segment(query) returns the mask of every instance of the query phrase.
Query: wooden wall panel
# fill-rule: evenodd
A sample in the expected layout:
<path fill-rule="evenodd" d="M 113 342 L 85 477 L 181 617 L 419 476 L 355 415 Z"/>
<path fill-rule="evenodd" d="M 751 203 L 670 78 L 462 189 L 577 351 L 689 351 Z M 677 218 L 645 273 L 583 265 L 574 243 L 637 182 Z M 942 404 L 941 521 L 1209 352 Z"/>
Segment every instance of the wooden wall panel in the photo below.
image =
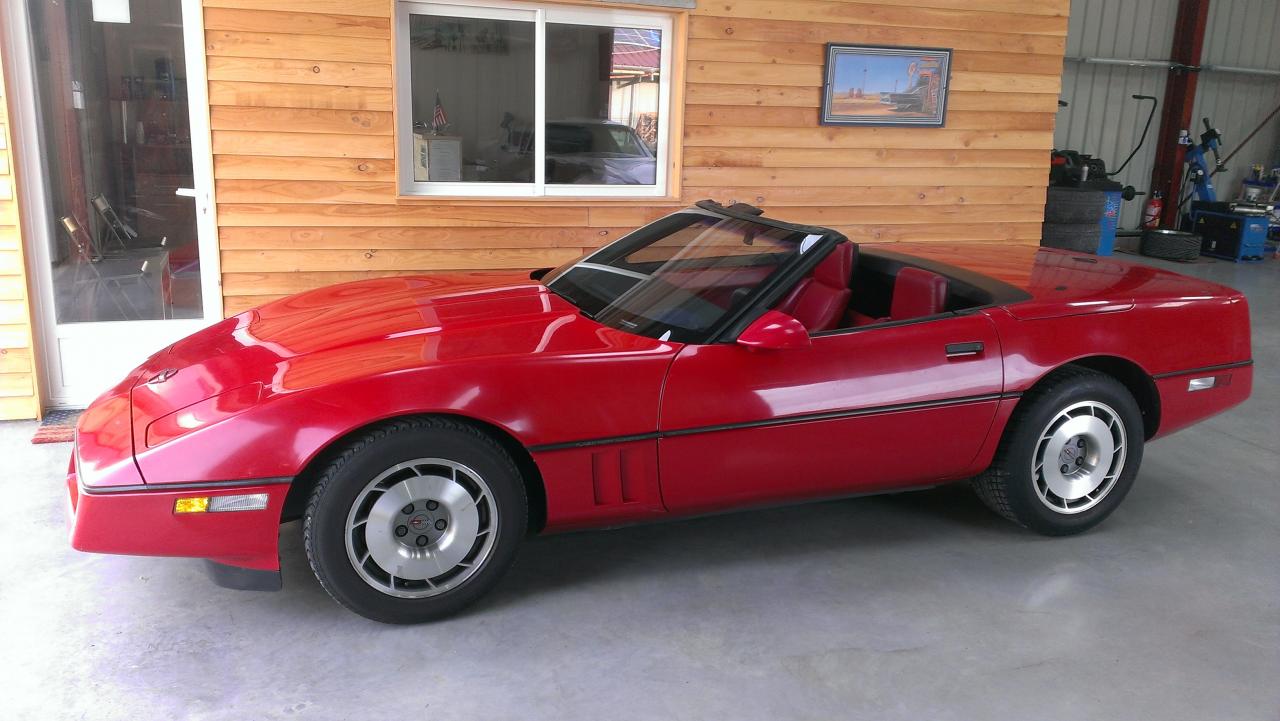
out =
<path fill-rule="evenodd" d="M 37 418 L 41 412 L 38 381 L 33 359 L 35 355 L 25 266 L 23 253 L 21 220 L 15 191 L 16 175 L 11 157 L 12 139 L 8 119 L 8 96 L 5 91 L 3 74 L 0 72 L 0 420 Z M 0 69 L 4 61 L 0 57 Z"/>
<path fill-rule="evenodd" d="M 704 0 L 687 18 L 679 149 L 682 164 L 680 197 L 649 201 L 576 202 L 564 200 L 496 201 L 399 198 L 394 184 L 392 0 L 204 0 L 225 306 L 228 313 L 318 285 L 380 275 L 550 265 L 618 237 L 633 227 L 700 198 L 756 203 L 797 221 L 830 224 L 858 241 L 965 241 L 1033 243 L 1038 240 L 1070 0 Z M 827 41 L 954 48 L 947 126 L 940 129 L 846 128 L 818 126 L 824 50 Z"/>

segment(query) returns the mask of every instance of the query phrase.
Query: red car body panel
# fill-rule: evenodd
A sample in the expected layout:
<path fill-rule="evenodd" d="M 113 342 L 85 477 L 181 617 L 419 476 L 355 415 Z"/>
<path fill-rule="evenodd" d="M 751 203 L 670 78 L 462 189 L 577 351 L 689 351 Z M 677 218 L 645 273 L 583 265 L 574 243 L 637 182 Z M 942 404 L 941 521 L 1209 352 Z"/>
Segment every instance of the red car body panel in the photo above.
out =
<path fill-rule="evenodd" d="M 74 463 L 67 477 L 70 543 L 74 548 L 102 553 L 199 557 L 229 565 L 258 570 L 275 570 L 279 568 L 277 548 L 278 524 L 289 486 L 281 483 L 239 486 L 220 490 L 141 490 L 107 494 L 89 493 L 79 486 Z M 195 495 L 226 495 L 263 492 L 270 497 L 265 510 L 231 513 L 174 514 L 176 499 Z"/>
<path fill-rule="evenodd" d="M 278 569 L 275 538 L 290 480 L 342 438 L 382 419 L 432 412 L 472 419 L 525 448 L 545 488 L 546 531 L 603 526 L 766 503 L 922 486 L 969 477 L 987 467 L 1020 395 L 1053 369 L 1082 358 L 1104 356 L 1133 364 L 1158 392 L 1160 436 L 1241 403 L 1251 388 L 1248 315 L 1244 297 L 1235 290 L 1141 265 L 1035 248 L 896 244 L 890 250 L 990 276 L 1027 291 L 1027 300 L 916 322 L 873 325 L 814 335 L 810 348 L 759 350 L 735 344 L 685 345 L 625 333 L 595 322 L 523 272 L 373 279 L 299 294 L 229 318 L 156 354 L 93 404 L 80 420 L 74 463 L 68 478 L 74 547 L 90 551 L 207 557 L 247 568 Z M 173 501 L 187 494 L 268 493 L 267 510 L 182 517 L 173 513 Z M 1210 373 L 1220 379 L 1215 388 L 1189 393 L 1186 380 Z M 948 356 L 948 344 L 982 343 L 981 352 Z"/>
<path fill-rule="evenodd" d="M 196 429 L 175 441 L 137 450 L 137 462 L 144 476 L 154 483 L 292 476 L 333 439 L 381 419 L 412 413 L 452 413 L 499 427 L 528 447 L 581 437 L 611 437 L 653 432 L 657 426 L 656 396 L 677 346 L 607 328 L 580 315 L 576 309 L 524 275 L 492 276 L 489 289 L 473 289 L 474 278 L 462 277 L 460 292 L 438 279 L 396 278 L 332 287 L 278 301 L 233 319 L 235 330 L 212 328 L 147 361 L 141 378 L 177 365 L 181 370 L 164 383 L 134 387 L 134 439 L 145 437 L 145 428 L 182 409 L 201 393 L 216 393 L 253 383 L 263 383 L 262 394 L 247 422 L 216 422 Z M 187 449 L 195 440 L 203 448 L 240 448 L 248 433 L 273 442 L 256 442 L 253 455 L 206 453 L 193 459 Z M 204 346 L 226 346 L 210 363 Z M 608 394 L 595 394 L 593 388 L 619 386 Z M 615 383 L 619 373 L 629 382 Z"/>
<path fill-rule="evenodd" d="M 679 513 L 707 512 L 727 504 L 749 504 L 877 490 L 965 476 L 984 441 L 1002 391 L 1000 341 L 990 320 L 983 313 L 903 326 L 867 326 L 853 332 L 815 335 L 811 348 L 795 352 L 755 351 L 730 344 L 687 346 L 672 364 L 662 402 L 661 474 L 663 495 L 670 510 Z M 983 342 L 984 353 L 946 360 L 944 346 L 957 342 Z M 948 433 L 922 444 L 921 428 L 948 428 Z M 721 427 L 721 431 L 689 432 Z"/>

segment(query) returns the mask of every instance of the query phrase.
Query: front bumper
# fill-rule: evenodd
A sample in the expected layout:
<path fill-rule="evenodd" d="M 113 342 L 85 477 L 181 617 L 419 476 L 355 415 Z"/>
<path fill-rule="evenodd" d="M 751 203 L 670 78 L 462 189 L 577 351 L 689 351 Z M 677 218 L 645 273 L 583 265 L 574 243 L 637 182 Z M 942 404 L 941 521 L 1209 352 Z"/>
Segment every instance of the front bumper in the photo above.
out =
<path fill-rule="evenodd" d="M 274 479 L 174 485 L 150 484 L 146 487 L 88 488 L 79 482 L 74 455 L 67 476 L 69 540 L 72 547 L 80 551 L 115 554 L 203 558 L 236 570 L 279 574 L 278 535 L 282 508 L 289 488 L 287 479 Z M 173 509 L 176 499 L 195 496 L 214 496 L 265 492 L 268 496 L 267 508 L 260 510 L 176 514 Z M 244 581 L 253 574 L 213 573 L 215 582 L 221 578 L 233 579 L 224 586 L 263 588 L 262 578 L 256 584 Z"/>

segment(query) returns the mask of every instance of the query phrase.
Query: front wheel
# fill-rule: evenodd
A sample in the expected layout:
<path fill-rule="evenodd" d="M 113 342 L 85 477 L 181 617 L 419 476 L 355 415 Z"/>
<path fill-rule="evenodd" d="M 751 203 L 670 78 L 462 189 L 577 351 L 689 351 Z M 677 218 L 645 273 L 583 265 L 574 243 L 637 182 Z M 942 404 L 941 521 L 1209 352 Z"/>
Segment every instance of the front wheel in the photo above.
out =
<path fill-rule="evenodd" d="M 511 564 L 527 527 L 527 505 L 523 483 L 510 457 L 498 443 L 474 427 L 446 419 L 420 418 L 394 421 L 374 429 L 348 446 L 324 471 L 312 493 L 304 520 L 304 542 L 313 570 L 326 591 L 341 604 L 370 619 L 390 623 L 414 623 L 438 619 L 462 609 L 493 587 Z"/>
<path fill-rule="evenodd" d="M 1025 396 L 1010 420 L 992 465 L 971 483 L 979 496 L 991 509 L 1007 519 L 1044 535 L 1066 535 L 1083 532 L 1101 522 L 1116 509 L 1134 482 L 1143 454 L 1143 428 L 1139 406 L 1126 388 L 1112 377 L 1083 368 L 1068 367 L 1054 373 Z"/>

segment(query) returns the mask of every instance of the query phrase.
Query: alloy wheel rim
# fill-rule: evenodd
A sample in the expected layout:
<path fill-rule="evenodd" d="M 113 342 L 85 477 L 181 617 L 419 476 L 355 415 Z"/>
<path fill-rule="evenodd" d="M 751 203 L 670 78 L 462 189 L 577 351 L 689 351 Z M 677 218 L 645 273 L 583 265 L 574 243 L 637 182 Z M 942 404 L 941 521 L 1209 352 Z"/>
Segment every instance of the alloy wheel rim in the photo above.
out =
<path fill-rule="evenodd" d="M 1085 401 L 1068 406 L 1053 417 L 1039 436 L 1032 462 L 1032 476 L 1037 496 L 1046 507 L 1059 514 L 1077 514 L 1094 507 L 1111 492 L 1124 468 L 1127 451 L 1127 433 L 1119 414 L 1108 405 L 1095 401 Z"/>
<path fill-rule="evenodd" d="M 377 475 L 359 492 L 349 511 L 344 534 L 348 558 L 361 579 L 380 592 L 400 598 L 422 598 L 436 596 L 457 587 L 476 574 L 490 555 L 497 535 L 497 510 L 490 488 L 480 474 L 461 464 L 441 458 L 420 458 L 397 464 Z"/>

